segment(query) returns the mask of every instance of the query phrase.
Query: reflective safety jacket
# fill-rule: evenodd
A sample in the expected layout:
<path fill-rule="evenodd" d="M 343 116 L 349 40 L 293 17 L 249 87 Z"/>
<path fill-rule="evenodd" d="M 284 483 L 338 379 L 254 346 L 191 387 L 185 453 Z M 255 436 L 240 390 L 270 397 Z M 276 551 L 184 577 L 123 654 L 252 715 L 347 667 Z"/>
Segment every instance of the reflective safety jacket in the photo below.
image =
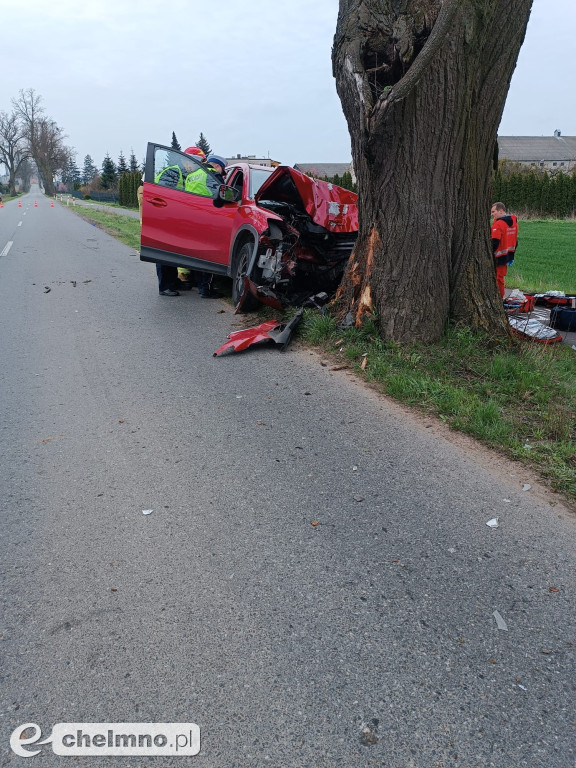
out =
<path fill-rule="evenodd" d="M 496 266 L 503 266 L 512 263 L 517 245 L 518 235 L 518 228 L 517 217 L 511 213 L 494 220 L 491 230 L 491 237 L 494 257 Z"/>
<path fill-rule="evenodd" d="M 184 182 L 181 168 L 177 165 L 169 166 L 161 170 L 155 177 L 155 182 L 166 186 L 176 188 L 181 190 L 184 189 Z"/>
<path fill-rule="evenodd" d="M 199 168 L 186 176 L 185 183 L 185 191 L 202 196 L 213 196 L 213 191 L 208 188 L 207 183 L 207 171 L 202 168 Z"/>

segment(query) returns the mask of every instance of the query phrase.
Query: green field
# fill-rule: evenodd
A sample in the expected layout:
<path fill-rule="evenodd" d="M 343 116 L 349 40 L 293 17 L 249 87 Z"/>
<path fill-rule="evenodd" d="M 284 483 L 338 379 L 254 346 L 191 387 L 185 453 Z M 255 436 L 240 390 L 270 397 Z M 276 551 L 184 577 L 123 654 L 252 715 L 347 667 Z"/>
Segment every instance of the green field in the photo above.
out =
<path fill-rule="evenodd" d="M 568 294 L 576 294 L 576 221 L 568 220 L 519 220 L 519 239 L 517 252 L 514 264 L 509 268 L 505 287 L 540 293 L 553 290 L 563 291 Z"/>

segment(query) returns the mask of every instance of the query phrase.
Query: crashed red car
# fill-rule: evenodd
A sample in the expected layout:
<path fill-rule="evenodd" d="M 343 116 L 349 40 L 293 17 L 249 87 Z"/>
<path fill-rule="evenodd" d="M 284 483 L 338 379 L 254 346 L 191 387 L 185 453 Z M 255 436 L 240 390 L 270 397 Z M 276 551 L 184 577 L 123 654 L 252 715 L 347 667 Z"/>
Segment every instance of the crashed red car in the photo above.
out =
<path fill-rule="evenodd" d="M 287 166 L 275 168 L 239 163 L 227 167 L 226 185 L 220 185 L 208 175 L 206 181 L 211 196 L 186 191 L 185 177 L 189 172 L 207 171 L 197 158 L 151 142 L 148 146 L 145 172 L 140 259 L 144 261 L 161 263 L 205 271 L 232 278 L 232 298 L 237 309 L 251 309 L 259 302 L 278 307 L 303 304 L 310 297 L 320 293 L 332 294 L 339 285 L 347 261 L 355 242 L 358 228 L 357 197 L 354 193 L 324 181 L 309 177 Z"/>

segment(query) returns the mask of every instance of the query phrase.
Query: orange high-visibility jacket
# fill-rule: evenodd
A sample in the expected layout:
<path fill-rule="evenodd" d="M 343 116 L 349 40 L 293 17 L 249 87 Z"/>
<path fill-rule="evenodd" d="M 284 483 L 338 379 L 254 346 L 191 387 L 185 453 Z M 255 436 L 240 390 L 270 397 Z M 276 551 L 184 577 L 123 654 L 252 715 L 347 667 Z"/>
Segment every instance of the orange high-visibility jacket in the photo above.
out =
<path fill-rule="evenodd" d="M 509 264 L 514 258 L 514 254 L 517 246 L 518 232 L 518 228 L 517 217 L 512 214 L 508 214 L 500 218 L 494 220 L 491 230 L 491 236 L 493 247 L 493 253 L 496 265 L 501 266 Z"/>

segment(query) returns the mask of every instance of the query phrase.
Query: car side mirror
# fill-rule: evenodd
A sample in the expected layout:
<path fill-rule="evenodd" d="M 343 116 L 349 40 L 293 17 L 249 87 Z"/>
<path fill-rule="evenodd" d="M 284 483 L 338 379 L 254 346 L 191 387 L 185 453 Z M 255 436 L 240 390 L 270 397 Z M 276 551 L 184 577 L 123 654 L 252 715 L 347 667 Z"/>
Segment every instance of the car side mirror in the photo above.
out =
<path fill-rule="evenodd" d="M 240 192 L 236 188 L 223 184 L 219 186 L 217 194 L 215 199 L 214 204 L 219 207 L 224 203 L 230 203 L 237 202 L 240 198 Z"/>

